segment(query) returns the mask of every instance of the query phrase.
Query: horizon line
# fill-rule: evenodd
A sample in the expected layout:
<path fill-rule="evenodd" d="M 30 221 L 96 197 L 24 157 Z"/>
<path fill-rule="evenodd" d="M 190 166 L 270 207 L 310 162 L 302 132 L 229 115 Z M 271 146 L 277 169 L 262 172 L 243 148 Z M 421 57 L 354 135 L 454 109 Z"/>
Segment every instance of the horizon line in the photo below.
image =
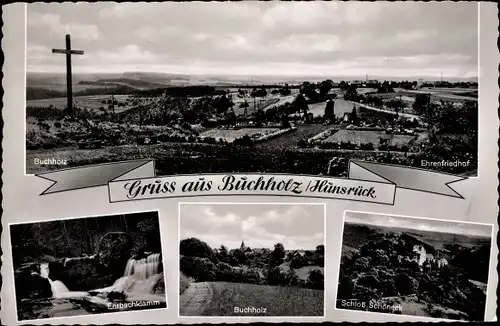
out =
<path fill-rule="evenodd" d="M 448 79 L 479 79 L 479 75 L 466 77 L 460 76 L 421 75 L 396 76 L 373 74 L 370 78 L 370 74 L 341 74 L 336 75 L 326 74 L 270 74 L 260 73 L 252 74 L 248 73 L 226 72 L 209 73 L 197 72 L 164 72 L 140 70 L 125 70 L 120 72 L 114 71 L 87 71 L 83 72 L 73 71 L 73 75 L 110 74 L 142 73 L 146 74 L 167 75 L 198 76 L 230 76 L 253 77 L 284 77 L 288 78 L 307 77 L 325 77 L 332 76 L 329 78 L 338 78 L 342 77 L 357 78 L 365 77 L 368 75 L 369 79 L 367 80 L 374 79 L 375 77 L 384 78 L 396 78 L 400 79 L 409 78 L 430 78 L 443 79 L 444 82 Z M 25 73 L 48 74 L 60 74 L 65 75 L 66 71 L 50 71 L 46 70 L 42 71 L 38 70 L 26 70 Z"/>
<path fill-rule="evenodd" d="M 477 237 L 490 238 L 491 240 L 492 236 L 490 235 L 485 235 L 474 233 L 461 233 L 455 232 L 457 233 L 443 231 L 435 230 L 423 230 L 415 228 L 406 227 L 398 226 L 390 226 L 372 223 L 364 222 L 353 222 L 345 221 L 345 224 L 358 224 L 365 225 L 382 227 L 391 228 L 402 229 L 418 231 L 423 232 L 429 232 L 442 233 L 454 235 L 475 236 Z"/>

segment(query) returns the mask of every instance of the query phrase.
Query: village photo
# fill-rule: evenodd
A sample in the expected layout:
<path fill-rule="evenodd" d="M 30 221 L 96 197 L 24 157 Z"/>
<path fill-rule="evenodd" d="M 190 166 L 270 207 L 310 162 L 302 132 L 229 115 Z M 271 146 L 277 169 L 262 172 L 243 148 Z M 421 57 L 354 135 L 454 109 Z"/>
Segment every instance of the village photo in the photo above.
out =
<path fill-rule="evenodd" d="M 325 316 L 324 291 L 324 264 L 325 244 L 324 240 L 325 206 L 310 204 L 187 204 L 180 204 L 180 242 L 179 317 L 194 316 L 286 317 L 290 316 L 321 317 Z"/>
<path fill-rule="evenodd" d="M 342 242 L 342 252 L 338 284 L 336 308 L 372 312 L 468 321 L 484 321 L 489 271 L 492 236 L 492 225 L 470 223 L 466 222 L 392 216 L 346 211 Z"/>
<path fill-rule="evenodd" d="M 157 175 L 242 172 L 284 173 L 346 177 L 349 159 L 404 165 L 468 176 L 477 176 L 478 119 L 478 4 L 471 2 L 281 2 L 242 1 L 232 2 L 106 3 L 36 3 L 27 5 L 26 138 L 26 173 L 31 174 L 69 167 L 146 158 L 156 160 Z"/>
<path fill-rule="evenodd" d="M 18 321 L 108 313 L 117 313 L 124 311 L 157 309 L 167 307 L 161 248 L 158 212 L 145 212 L 119 215 L 56 220 L 52 221 L 10 225 L 10 234 L 14 272 L 17 313 Z"/>

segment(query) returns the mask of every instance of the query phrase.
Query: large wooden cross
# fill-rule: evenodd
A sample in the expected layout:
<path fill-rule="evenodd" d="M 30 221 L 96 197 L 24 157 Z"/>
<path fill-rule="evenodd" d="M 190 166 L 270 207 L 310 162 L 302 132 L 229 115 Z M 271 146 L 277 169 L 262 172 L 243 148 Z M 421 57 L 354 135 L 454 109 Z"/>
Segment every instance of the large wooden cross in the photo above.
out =
<path fill-rule="evenodd" d="M 70 34 L 66 34 L 66 49 L 52 49 L 52 53 L 66 54 L 66 67 L 67 89 L 67 109 L 69 113 L 73 118 L 74 114 L 73 109 L 72 88 L 72 74 L 71 55 L 74 54 L 83 55 L 85 51 L 79 50 L 71 50 L 71 39 Z"/>

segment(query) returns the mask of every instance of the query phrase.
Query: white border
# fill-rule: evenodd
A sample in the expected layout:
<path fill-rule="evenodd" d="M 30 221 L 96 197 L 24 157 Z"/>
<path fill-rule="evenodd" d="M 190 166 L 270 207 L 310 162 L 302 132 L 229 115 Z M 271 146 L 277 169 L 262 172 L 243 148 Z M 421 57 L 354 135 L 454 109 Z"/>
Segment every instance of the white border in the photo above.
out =
<path fill-rule="evenodd" d="M 14 266 L 11 270 L 12 279 L 14 283 L 14 291 L 13 295 L 14 307 L 16 321 L 21 324 L 28 324 L 34 321 L 48 321 L 44 324 L 48 324 L 53 320 L 59 320 L 71 318 L 87 318 L 90 316 L 96 316 L 117 314 L 145 312 L 145 311 L 158 310 L 167 310 L 170 308 L 168 300 L 168 293 L 166 276 L 165 261 L 163 252 L 163 248 L 161 219 L 159 210 L 152 209 L 150 210 L 128 211 L 123 213 L 118 212 L 113 214 L 97 215 L 89 215 L 82 217 L 72 217 L 60 219 L 48 219 L 37 221 L 8 223 L 7 226 L 9 253 L 13 259 L 12 250 L 12 240 L 10 236 L 10 229 L 11 225 L 18 225 L 33 224 L 51 222 L 73 220 L 91 218 L 110 217 L 120 215 L 128 215 L 155 212 L 158 218 L 161 248 L 163 271 L 164 275 L 163 275 L 165 286 L 165 296 L 166 308 L 155 308 L 136 310 L 109 312 L 105 312 L 97 314 L 92 314 L 69 316 L 54 317 L 22 320 L 19 320 L 17 305 L 15 277 Z"/>
<path fill-rule="evenodd" d="M 334 311 L 347 311 L 357 313 L 372 314 L 386 316 L 390 316 L 403 317 L 413 319 L 417 319 L 421 322 L 424 322 L 423 318 L 429 322 L 486 322 L 487 305 L 488 301 L 488 295 L 491 285 L 490 279 L 493 254 L 493 244 L 495 225 L 488 223 L 481 223 L 456 220 L 449 220 L 432 218 L 393 214 L 376 213 L 364 211 L 344 210 L 342 225 L 342 231 L 340 239 L 340 243 L 339 262 L 337 272 L 336 285 L 334 298 Z M 362 310 L 348 309 L 337 308 L 337 296 L 340 272 L 340 260 L 342 253 L 342 245 L 343 241 L 345 220 L 347 213 L 359 213 L 369 215 L 376 215 L 388 217 L 402 218 L 424 220 L 439 221 L 453 223 L 484 225 L 491 226 L 490 247 L 490 254 L 488 279 L 484 309 L 483 321 L 476 321 L 466 320 L 468 321 L 449 319 L 438 318 L 427 316 L 422 316 L 399 314 L 395 314 L 383 312 L 366 311 Z M 429 232 L 435 232 L 434 230 Z"/>
<path fill-rule="evenodd" d="M 470 179 L 476 179 L 480 177 L 480 153 L 481 135 L 480 131 L 481 121 L 481 116 L 484 120 L 484 116 L 481 112 L 481 89 L 482 83 L 480 82 L 481 78 L 481 64 L 480 66 L 481 58 L 480 59 L 481 51 L 480 52 L 481 45 L 481 36 L 480 32 L 481 28 L 480 19 L 481 14 L 480 5 L 480 1 L 478 1 L 477 6 L 477 24 L 478 28 L 477 33 L 478 40 L 477 41 L 477 74 L 478 90 L 477 111 L 478 109 L 477 116 L 477 158 L 476 162 L 477 168 L 477 176 L 467 178 Z"/>
<path fill-rule="evenodd" d="M 24 3 L 25 11 L 24 9 L 25 17 L 24 15 L 25 22 L 24 20 L 25 30 L 25 39 L 24 56 L 25 54 L 24 63 L 24 91 L 23 106 L 24 128 L 23 142 L 24 150 L 24 163 L 23 161 L 24 170 L 23 172 L 24 176 L 34 176 L 34 174 L 27 174 L 26 172 L 27 166 L 26 162 L 27 152 L 26 144 L 27 138 L 26 132 L 27 128 L 27 114 L 26 110 L 27 102 L 27 50 L 28 46 L 27 33 L 27 26 L 28 22 L 27 15 L 27 7 L 28 3 Z"/>
<path fill-rule="evenodd" d="M 180 316 L 180 296 L 179 292 L 180 284 L 180 264 L 179 260 L 180 250 L 180 245 L 181 206 L 184 205 L 264 205 L 287 206 L 323 206 L 323 227 L 325 254 L 326 256 L 326 203 L 306 203 L 300 202 L 296 203 L 264 202 L 178 202 L 178 233 L 177 256 L 177 266 L 176 270 L 178 274 L 177 280 L 178 284 L 177 289 L 177 315 L 178 321 L 183 318 L 190 319 L 209 319 L 207 320 L 216 319 L 234 319 L 235 323 L 239 319 L 244 319 L 255 320 L 261 320 L 258 322 L 266 322 L 266 320 L 273 320 L 280 319 L 286 322 L 290 319 L 324 320 L 326 317 L 326 307 L 327 299 L 325 286 L 323 290 L 323 316 L 201 316 Z M 323 274 L 326 280 L 327 270 L 327 264 L 324 264 L 324 269 Z"/>

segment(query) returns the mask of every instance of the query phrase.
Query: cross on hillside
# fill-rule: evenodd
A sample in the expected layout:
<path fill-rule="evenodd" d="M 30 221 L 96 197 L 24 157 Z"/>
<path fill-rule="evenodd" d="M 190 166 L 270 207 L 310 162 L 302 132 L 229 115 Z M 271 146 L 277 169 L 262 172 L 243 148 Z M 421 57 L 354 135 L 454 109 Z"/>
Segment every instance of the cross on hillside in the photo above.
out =
<path fill-rule="evenodd" d="M 71 50 L 71 39 L 70 34 L 66 34 L 66 49 L 52 49 L 52 53 L 66 54 L 66 67 L 67 89 L 67 108 L 70 115 L 72 118 L 74 115 L 73 109 L 72 92 L 72 76 L 71 55 L 74 54 L 83 55 L 85 51 L 79 50 Z"/>

